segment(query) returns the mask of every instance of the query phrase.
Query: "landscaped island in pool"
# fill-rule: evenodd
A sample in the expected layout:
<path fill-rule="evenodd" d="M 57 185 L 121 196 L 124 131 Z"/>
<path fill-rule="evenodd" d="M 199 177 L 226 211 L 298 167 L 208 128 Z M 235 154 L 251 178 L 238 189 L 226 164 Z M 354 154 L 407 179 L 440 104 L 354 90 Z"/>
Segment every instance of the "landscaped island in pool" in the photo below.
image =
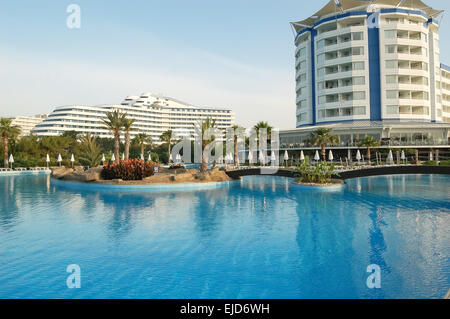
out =
<path fill-rule="evenodd" d="M 450 286 L 450 200 L 448 194 L 450 175 L 398 175 L 352 179 L 339 191 L 323 192 L 292 187 L 292 179 L 279 177 L 247 177 L 216 189 L 151 192 L 125 192 L 121 190 L 94 190 L 81 183 L 63 183 L 46 176 L 0 176 L 0 298 L 443 298 Z M 67 265 L 79 265 L 81 272 L 81 289 L 69 289 L 67 285 Z M 369 265 L 379 265 L 381 273 L 381 288 L 370 289 L 367 285 Z"/>
<path fill-rule="evenodd" d="M 195 184 L 216 183 L 233 181 L 224 171 L 216 168 L 202 174 L 199 170 L 193 169 L 186 169 L 182 167 L 175 169 L 159 168 L 158 174 L 153 174 L 147 177 L 141 179 L 131 180 L 123 180 L 118 178 L 112 179 L 104 179 L 104 168 L 102 167 L 93 168 L 86 170 L 82 167 L 77 167 L 73 169 L 62 167 L 57 167 L 52 169 L 52 178 L 63 181 L 78 182 L 105 185 L 141 186 L 162 185 Z"/>

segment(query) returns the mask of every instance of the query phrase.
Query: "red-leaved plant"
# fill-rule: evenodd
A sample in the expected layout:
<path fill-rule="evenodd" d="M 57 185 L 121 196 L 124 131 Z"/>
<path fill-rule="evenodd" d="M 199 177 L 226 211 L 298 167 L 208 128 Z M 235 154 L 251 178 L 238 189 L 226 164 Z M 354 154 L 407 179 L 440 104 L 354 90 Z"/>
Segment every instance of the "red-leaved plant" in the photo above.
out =
<path fill-rule="evenodd" d="M 120 161 L 120 163 L 105 164 L 103 168 L 102 175 L 103 179 L 108 180 L 118 179 L 127 180 L 142 180 L 147 177 L 154 175 L 155 167 L 157 164 L 153 162 L 147 163 L 142 160 L 136 159 L 128 159 L 130 160 Z"/>

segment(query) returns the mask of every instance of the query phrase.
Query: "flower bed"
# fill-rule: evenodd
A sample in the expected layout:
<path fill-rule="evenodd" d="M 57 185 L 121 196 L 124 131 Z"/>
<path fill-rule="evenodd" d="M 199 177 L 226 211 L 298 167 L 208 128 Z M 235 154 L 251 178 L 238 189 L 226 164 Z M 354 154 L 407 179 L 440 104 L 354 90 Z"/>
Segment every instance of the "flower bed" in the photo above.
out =
<path fill-rule="evenodd" d="M 156 163 L 151 162 L 147 163 L 142 160 L 134 159 L 129 159 L 131 160 L 122 161 L 121 160 L 119 164 L 115 163 L 109 164 L 104 165 L 102 173 L 102 179 L 108 180 L 121 179 L 125 181 L 138 180 L 142 180 L 147 177 L 154 175 Z"/>

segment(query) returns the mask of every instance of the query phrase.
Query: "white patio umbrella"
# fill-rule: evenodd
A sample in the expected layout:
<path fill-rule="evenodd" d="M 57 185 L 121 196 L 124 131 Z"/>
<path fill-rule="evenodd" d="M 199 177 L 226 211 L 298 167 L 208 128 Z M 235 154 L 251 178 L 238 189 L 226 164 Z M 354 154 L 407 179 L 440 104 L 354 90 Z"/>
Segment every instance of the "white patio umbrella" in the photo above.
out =
<path fill-rule="evenodd" d="M 169 156 L 169 162 L 173 162 L 173 157 L 171 153 Z"/>
<path fill-rule="evenodd" d="M 152 160 L 151 153 L 149 153 L 148 158 L 148 162 L 151 162 Z"/>
<path fill-rule="evenodd" d="M 265 157 L 262 151 L 260 151 L 259 156 L 259 160 L 262 166 L 266 165 L 265 164 Z"/>
<path fill-rule="evenodd" d="M 59 154 L 57 160 L 59 164 L 60 167 L 61 165 L 62 159 L 61 154 Z"/>
<path fill-rule="evenodd" d="M 287 163 L 289 160 L 289 155 L 287 149 L 284 154 L 284 157 L 285 165 L 287 165 Z"/>
<path fill-rule="evenodd" d="M 224 158 L 222 154 L 218 159 L 217 162 L 219 165 L 222 165 L 224 161 Z"/>
<path fill-rule="evenodd" d="M 249 166 L 252 164 L 253 160 L 253 152 L 254 151 L 250 150 L 248 156 Z"/>
<path fill-rule="evenodd" d="M 72 153 L 71 158 L 72 168 L 74 165 L 75 159 L 73 154 Z"/>
<path fill-rule="evenodd" d="M 347 157 L 349 161 L 352 161 L 352 156 L 351 151 L 352 150 L 348 149 L 348 153 Z"/>
<path fill-rule="evenodd" d="M 334 159 L 334 157 L 332 152 L 330 149 L 329 154 L 329 160 L 331 163 Z"/>
<path fill-rule="evenodd" d="M 50 158 L 48 154 L 47 153 L 46 158 L 47 168 L 49 168 Z"/>
<path fill-rule="evenodd" d="M 433 161 L 433 153 L 434 152 L 430 151 L 429 156 L 429 160 L 432 161 Z"/>
<path fill-rule="evenodd" d="M 304 153 L 305 152 L 301 151 L 300 156 L 300 161 L 304 161 L 305 159 Z"/>
<path fill-rule="evenodd" d="M 273 150 L 271 153 L 271 161 L 276 161 L 276 154 Z"/>
<path fill-rule="evenodd" d="M 141 161 L 145 161 L 144 155 L 142 154 L 141 153 L 140 159 Z"/>
<path fill-rule="evenodd" d="M 316 162 L 320 160 L 320 156 L 318 151 L 316 151 L 314 159 Z"/>
<path fill-rule="evenodd" d="M 271 154 L 271 165 L 274 166 L 276 161 L 276 155 L 274 151 L 272 151 Z"/>
<path fill-rule="evenodd" d="M 115 155 L 113 152 L 111 159 L 112 162 L 115 162 L 116 160 Z"/>
<path fill-rule="evenodd" d="M 356 155 L 356 159 L 359 163 L 362 158 L 360 151 L 358 150 Z"/>
<path fill-rule="evenodd" d="M 176 158 L 177 163 L 181 163 L 181 156 L 182 155 L 178 154 L 177 153 Z"/>
<path fill-rule="evenodd" d="M 406 158 L 405 153 L 402 149 L 401 155 L 401 159 L 402 161 L 406 161 Z"/>
<path fill-rule="evenodd" d="M 9 162 L 11 165 L 11 170 L 13 168 L 14 158 L 12 154 L 10 154 L 9 158 Z"/>
<path fill-rule="evenodd" d="M 392 150 L 390 150 L 388 156 L 387 161 L 389 164 L 393 164 L 394 160 L 393 158 L 393 154 Z"/>
<path fill-rule="evenodd" d="M 106 161 L 105 155 L 103 153 L 102 158 L 102 163 L 104 164 Z"/>
<path fill-rule="evenodd" d="M 122 161 L 126 160 L 125 159 L 125 155 L 126 154 L 122 153 Z"/>

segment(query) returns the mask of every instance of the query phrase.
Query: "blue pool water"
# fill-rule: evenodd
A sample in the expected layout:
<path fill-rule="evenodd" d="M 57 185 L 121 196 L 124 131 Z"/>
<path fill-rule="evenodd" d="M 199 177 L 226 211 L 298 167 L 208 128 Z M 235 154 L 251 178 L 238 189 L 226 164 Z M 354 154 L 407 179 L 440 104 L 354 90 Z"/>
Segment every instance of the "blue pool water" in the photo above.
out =
<path fill-rule="evenodd" d="M 88 187 L 58 186 L 45 176 L 27 177 L 13 176 L 0 178 L 0 298 L 442 298 L 450 287 L 450 176 L 413 175 L 409 176 L 378 177 L 350 180 L 341 191 L 323 192 L 292 188 L 290 179 L 269 177 L 249 177 L 221 188 L 173 192 L 153 192 L 141 193 L 93 190 Z M 81 269 L 81 289 L 67 289 L 66 266 L 77 263 Z M 369 289 L 366 284 L 367 266 L 375 263 L 381 267 L 381 289 Z"/>

